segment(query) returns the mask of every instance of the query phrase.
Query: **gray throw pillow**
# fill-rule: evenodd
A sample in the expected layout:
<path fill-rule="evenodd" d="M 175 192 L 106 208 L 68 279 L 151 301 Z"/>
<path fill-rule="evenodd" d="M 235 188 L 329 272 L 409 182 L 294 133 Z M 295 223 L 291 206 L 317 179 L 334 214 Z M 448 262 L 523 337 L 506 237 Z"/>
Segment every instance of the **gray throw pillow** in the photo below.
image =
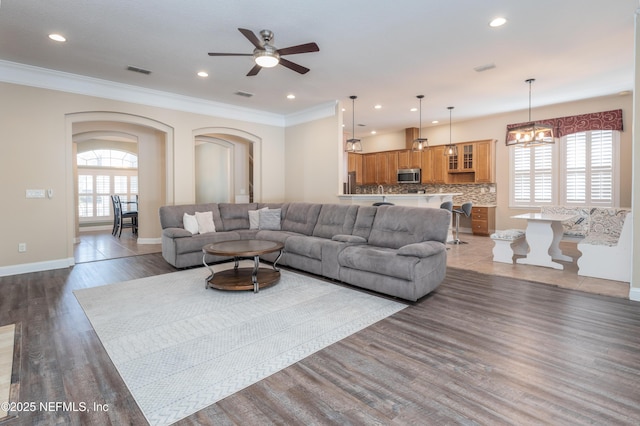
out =
<path fill-rule="evenodd" d="M 267 210 L 260 210 L 259 217 L 259 230 L 281 230 L 281 209 L 269 209 Z"/>

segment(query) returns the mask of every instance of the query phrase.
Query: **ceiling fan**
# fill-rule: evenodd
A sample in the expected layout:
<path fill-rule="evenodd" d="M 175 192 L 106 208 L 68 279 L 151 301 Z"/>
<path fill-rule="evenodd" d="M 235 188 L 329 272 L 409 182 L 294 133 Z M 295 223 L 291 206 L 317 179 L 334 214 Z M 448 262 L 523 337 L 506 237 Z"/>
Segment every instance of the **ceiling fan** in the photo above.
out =
<path fill-rule="evenodd" d="M 256 64 L 249 72 L 247 76 L 256 76 L 262 67 L 270 68 L 280 64 L 288 68 L 301 74 L 307 73 L 309 69 L 285 59 L 281 56 L 296 54 L 314 52 L 318 52 L 319 48 L 316 43 L 308 43 L 289 47 L 281 49 L 277 49 L 272 43 L 274 36 L 273 32 L 269 30 L 264 30 L 260 31 L 260 36 L 262 37 L 262 41 L 250 30 L 242 28 L 237 28 L 255 47 L 252 53 L 208 53 L 209 56 L 253 56 Z"/>

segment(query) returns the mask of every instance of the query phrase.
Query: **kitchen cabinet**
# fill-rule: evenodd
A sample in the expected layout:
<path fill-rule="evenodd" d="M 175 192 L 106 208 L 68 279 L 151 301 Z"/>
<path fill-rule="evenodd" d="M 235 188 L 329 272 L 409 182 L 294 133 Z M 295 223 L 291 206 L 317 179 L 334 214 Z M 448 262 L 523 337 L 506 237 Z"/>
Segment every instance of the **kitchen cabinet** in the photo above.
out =
<path fill-rule="evenodd" d="M 362 154 L 363 166 L 363 185 L 369 185 L 376 184 L 377 167 L 376 162 L 376 153 Z"/>
<path fill-rule="evenodd" d="M 475 143 L 465 143 L 461 144 L 456 144 L 458 153 L 455 155 L 448 156 L 448 162 L 447 171 L 450 173 L 465 173 L 474 171 L 474 151 Z"/>
<path fill-rule="evenodd" d="M 475 152 L 475 183 L 493 183 L 495 180 L 495 163 L 494 146 L 497 140 L 487 140 L 483 141 L 479 141 L 475 143 L 476 147 Z"/>
<path fill-rule="evenodd" d="M 398 168 L 401 169 L 422 168 L 422 155 L 424 151 L 414 151 L 410 149 L 406 149 L 397 152 L 398 162 Z"/>
<path fill-rule="evenodd" d="M 488 236 L 495 231 L 495 207 L 480 207 L 472 206 L 471 221 L 472 231 L 474 235 Z"/>
<path fill-rule="evenodd" d="M 361 154 L 353 153 L 347 153 L 348 161 L 348 172 L 355 172 L 356 180 L 356 185 L 363 185 L 363 159 Z"/>
<path fill-rule="evenodd" d="M 445 146 L 435 146 L 421 152 L 421 157 L 422 171 L 421 182 L 424 184 L 442 184 L 447 183 L 446 164 L 447 158 L 444 154 Z"/>
<path fill-rule="evenodd" d="M 382 185 L 395 184 L 397 183 L 398 158 L 395 151 L 390 151 L 388 152 L 382 152 L 376 153 L 376 184 Z"/>

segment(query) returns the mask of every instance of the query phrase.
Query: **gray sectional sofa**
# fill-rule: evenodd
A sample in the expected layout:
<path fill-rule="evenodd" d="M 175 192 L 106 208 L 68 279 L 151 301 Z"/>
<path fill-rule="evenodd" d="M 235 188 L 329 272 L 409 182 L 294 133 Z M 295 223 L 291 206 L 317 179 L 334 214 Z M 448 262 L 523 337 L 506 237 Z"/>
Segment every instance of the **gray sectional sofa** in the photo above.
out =
<path fill-rule="evenodd" d="M 404 299 L 414 301 L 434 290 L 446 276 L 446 242 L 451 213 L 443 209 L 390 206 L 363 206 L 334 204 L 290 203 L 274 204 L 256 203 L 242 204 L 213 203 L 209 204 L 164 206 L 159 211 L 162 229 L 162 255 L 174 267 L 183 268 L 202 264 L 202 246 L 214 242 L 245 239 L 258 239 L 283 242 L 284 252 L 280 264 L 366 289 Z M 193 234 L 184 228 L 184 214 L 212 211 L 216 231 L 202 234 Z M 279 215 L 279 223 L 262 223 L 260 209 L 272 210 L 268 216 Z M 207 255 L 207 263 L 228 260 L 228 258 Z M 261 256 L 268 261 L 274 261 L 277 253 Z"/>

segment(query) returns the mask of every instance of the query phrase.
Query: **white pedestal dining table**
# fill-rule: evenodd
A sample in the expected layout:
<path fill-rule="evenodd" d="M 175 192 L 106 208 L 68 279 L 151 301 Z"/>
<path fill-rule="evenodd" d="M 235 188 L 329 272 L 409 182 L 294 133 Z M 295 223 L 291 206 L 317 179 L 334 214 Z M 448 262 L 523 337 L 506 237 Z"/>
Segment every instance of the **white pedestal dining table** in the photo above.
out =
<path fill-rule="evenodd" d="M 529 246 L 529 252 L 526 257 L 517 259 L 516 263 L 549 267 L 562 270 L 565 266 L 553 260 L 573 261 L 573 258 L 562 253 L 559 243 L 563 236 L 563 229 L 562 222 L 573 218 L 577 215 L 567 214 L 528 213 L 512 216 L 510 218 L 527 220 L 527 225 L 525 233 L 526 239 Z"/>

